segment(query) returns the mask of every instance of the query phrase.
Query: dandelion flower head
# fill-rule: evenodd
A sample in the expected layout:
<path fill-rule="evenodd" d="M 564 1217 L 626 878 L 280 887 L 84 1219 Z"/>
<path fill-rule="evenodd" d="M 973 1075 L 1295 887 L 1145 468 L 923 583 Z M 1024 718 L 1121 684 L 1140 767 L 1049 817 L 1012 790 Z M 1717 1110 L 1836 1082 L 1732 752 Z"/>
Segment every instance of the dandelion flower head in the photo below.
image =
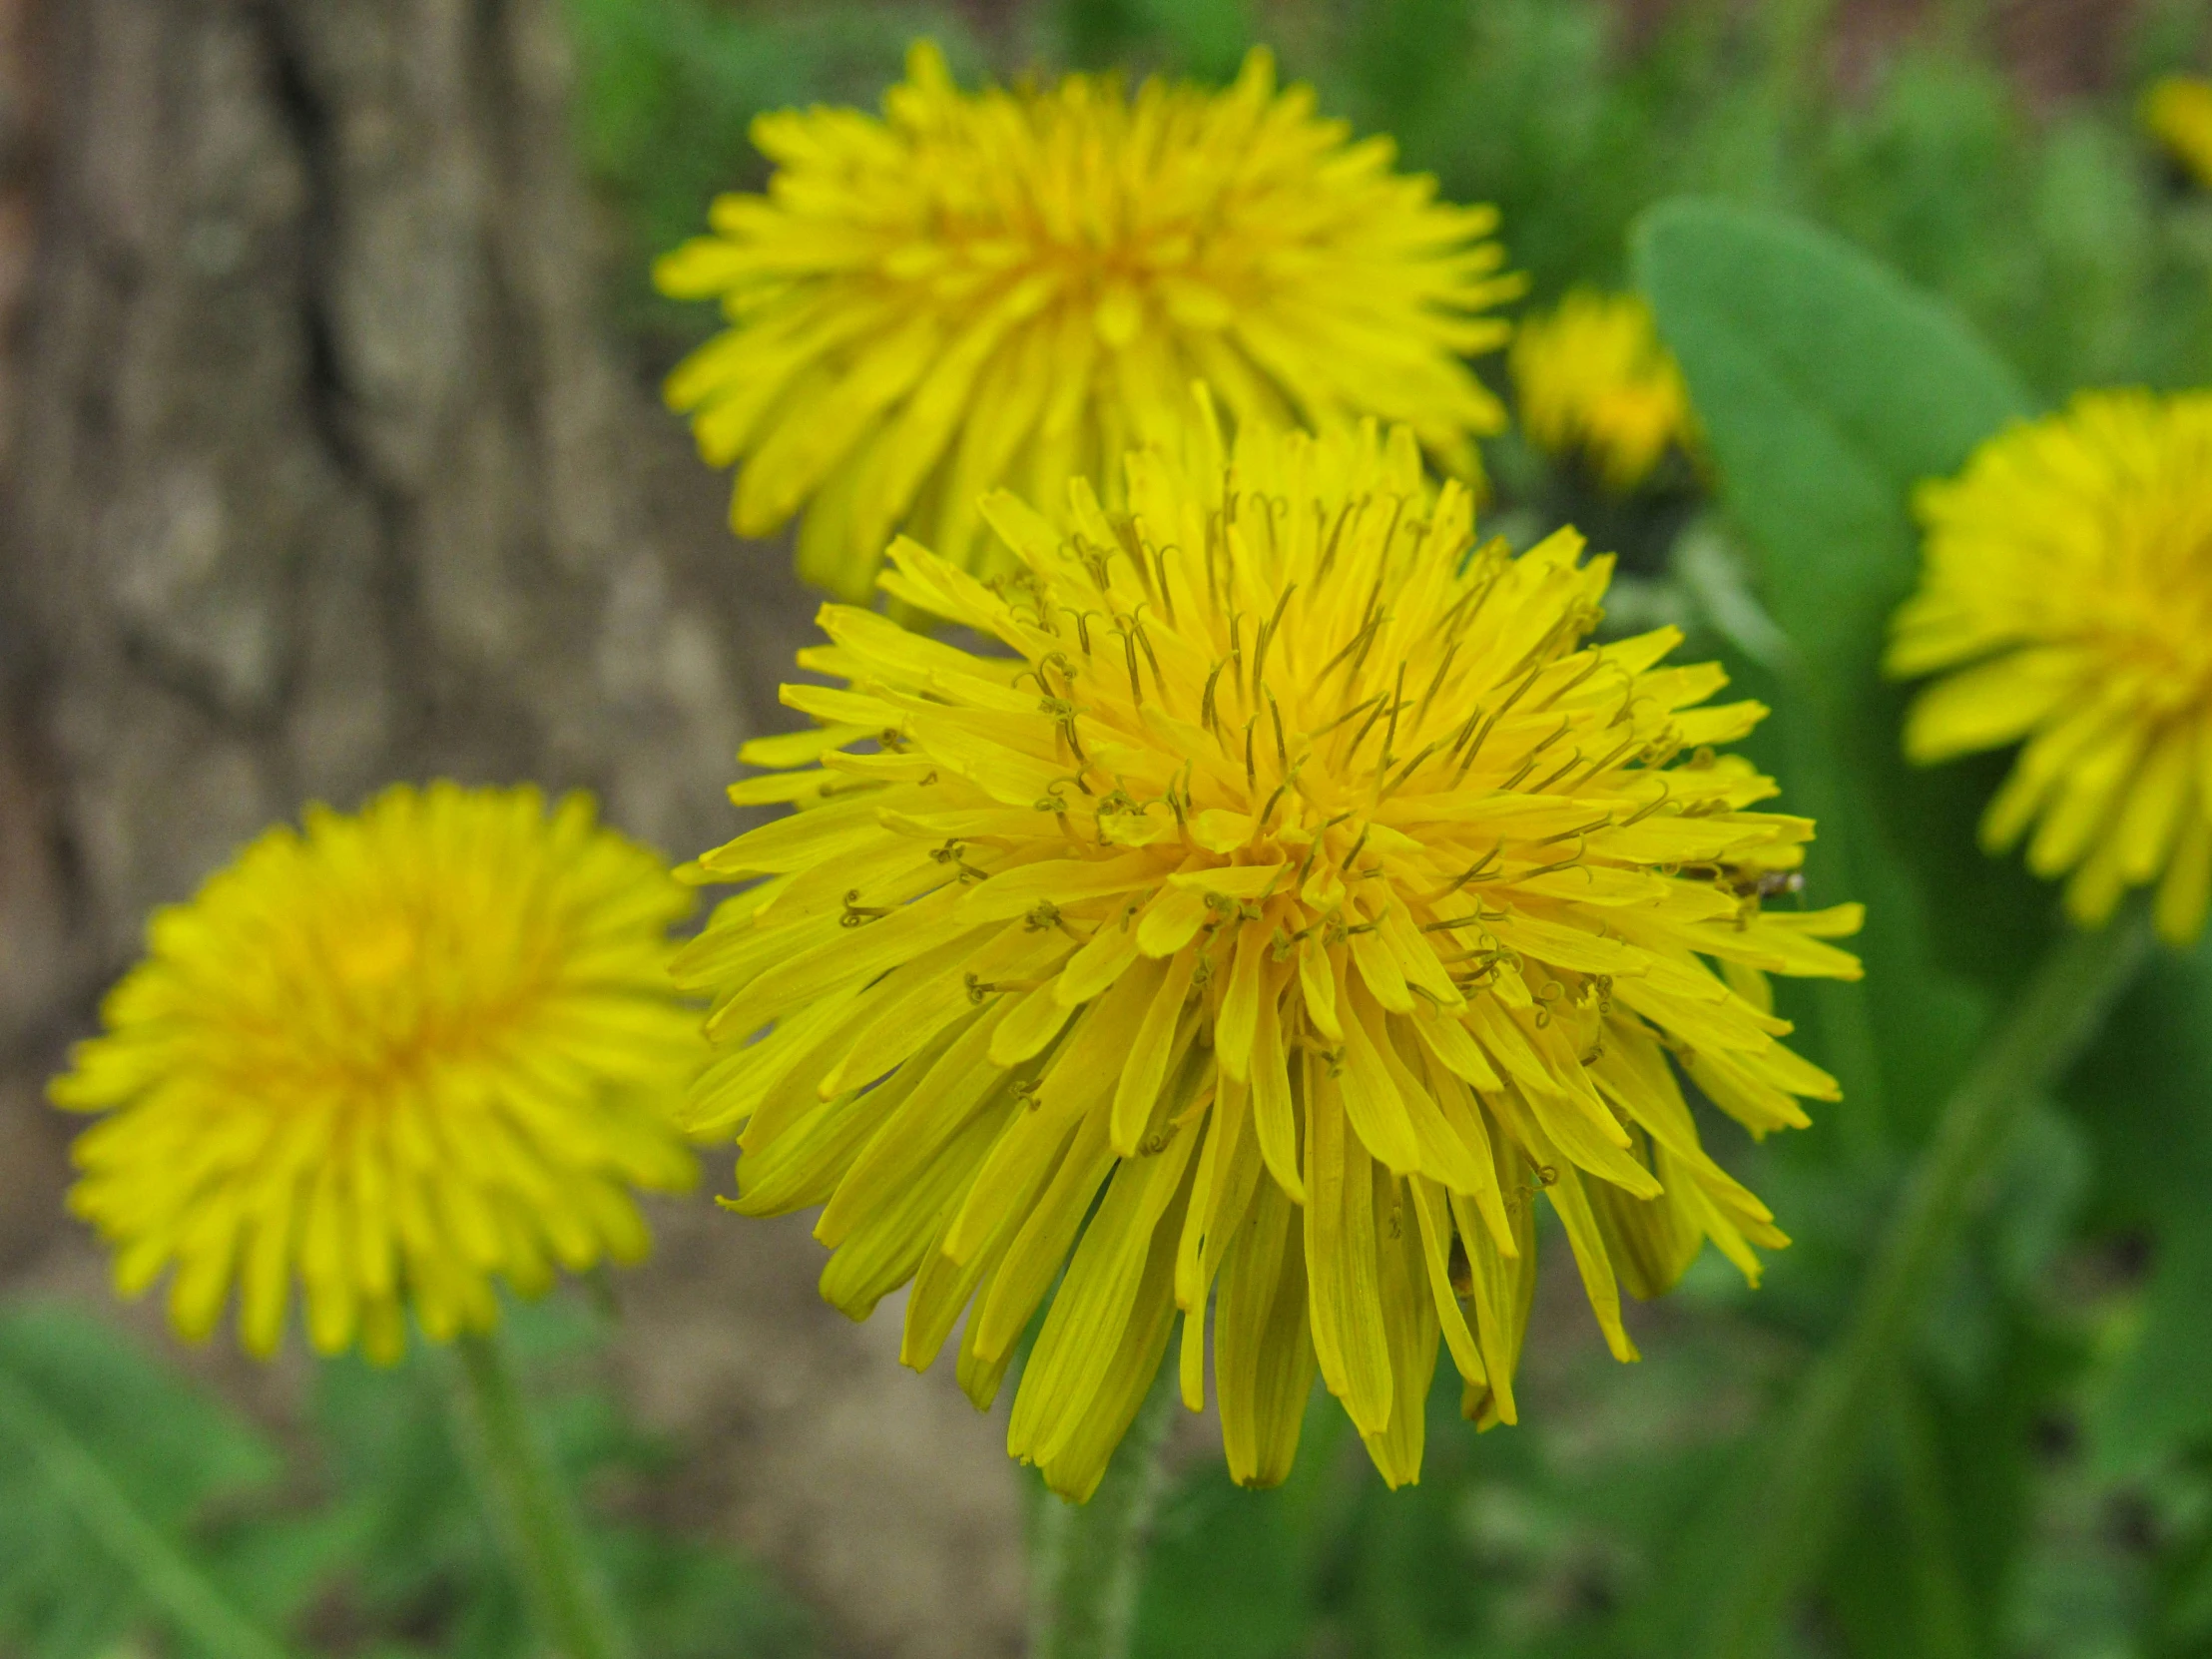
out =
<path fill-rule="evenodd" d="M 1856 975 L 1856 961 L 1825 941 L 1857 918 L 1763 904 L 1799 862 L 1809 823 L 1748 810 L 1775 786 L 1713 748 L 1752 728 L 1757 704 L 1708 705 L 1721 671 L 1661 666 L 1676 633 L 1589 645 L 1609 570 L 1566 531 L 1523 555 L 1473 543 L 1467 490 L 1426 494 L 1413 434 L 1240 432 L 1230 461 L 1210 419 L 1129 460 L 1125 514 L 1071 484 L 1064 531 L 1005 492 L 983 505 L 1015 566 L 988 585 L 907 540 L 891 548 L 890 594 L 1002 644 L 1010 656 L 977 656 L 836 604 L 820 617 L 832 643 L 800 659 L 847 684 L 784 689 L 823 729 L 755 746 L 749 758 L 791 769 L 738 786 L 738 800 L 800 807 L 700 860 L 702 877 L 758 878 L 683 955 L 678 972 L 718 997 L 709 1032 L 730 1046 L 694 1094 L 697 1130 L 741 1127 L 737 1209 L 764 1214 L 823 1204 L 824 1295 L 855 1318 L 909 1280 L 902 1358 L 928 1366 L 965 1312 L 957 1374 L 979 1405 L 992 1399 L 1025 1327 L 1066 1268 L 1020 1380 L 1008 1444 L 1066 1495 L 1090 1492 L 1163 1360 L 1178 1312 L 1183 1397 L 1204 1399 L 1208 1317 L 1228 1465 L 1241 1482 L 1271 1483 L 1288 1472 L 1316 1364 L 1391 1482 L 1414 1479 L 1439 1340 L 1463 1378 L 1469 1415 L 1510 1422 L 1540 1196 L 1558 1211 L 1607 1340 L 1630 1359 L 1617 1291 L 1663 1291 L 1708 1237 L 1751 1274 L 1754 1246 L 1783 1244 L 1767 1210 L 1704 1152 L 1675 1067 L 1757 1132 L 1806 1122 L 1799 1097 L 1835 1098 L 1833 1081 L 1781 1045 L 1760 972 Z"/>
<path fill-rule="evenodd" d="M 1640 296 L 1579 290 L 1569 293 L 1553 312 L 1524 319 L 1516 330 L 1509 356 L 1521 424 L 1533 441 L 1553 453 L 1582 452 L 1607 488 L 1624 494 L 1645 481 L 1671 447 L 1688 443 L 1694 420 L 1678 364 L 1659 339 L 1651 309 Z"/>
<path fill-rule="evenodd" d="M 847 108 L 782 112 L 757 122 L 754 141 L 778 168 L 765 195 L 726 195 L 712 209 L 712 232 L 664 258 L 656 278 L 672 296 L 720 299 L 731 326 L 679 366 L 667 387 L 712 465 L 739 464 L 732 521 L 747 536 L 771 533 L 805 507 L 798 551 L 802 575 L 849 599 L 866 595 L 891 530 L 903 526 L 970 568 L 989 548 L 974 502 L 1000 483 L 1055 506 L 1070 476 L 1106 477 L 1125 449 L 1184 413 L 1189 383 L 1206 379 L 1236 419 L 1332 426 L 1369 414 L 1409 425 L 1435 460 L 1466 477 L 1479 472 L 1473 437 L 1502 427 L 1501 408 L 1460 359 L 1502 345 L 1508 328 L 1484 309 L 1519 291 L 1490 236 L 1495 212 L 1437 203 L 1431 180 L 1394 173 L 1387 139 L 1349 143 L 1345 124 L 1317 119 L 1310 88 L 1277 89 L 1269 55 L 1257 49 L 1225 92 L 1149 79 L 1131 97 L 1116 79 L 1071 76 L 1049 87 L 959 91 L 934 47 L 917 43 L 880 119 Z"/>
<path fill-rule="evenodd" d="M 2141 115 L 2146 129 L 2176 159 L 2184 165 L 2199 184 L 2212 188 L 2212 82 L 2199 77 L 2177 75 L 2159 79 L 2144 96 Z"/>
<path fill-rule="evenodd" d="M 2156 923 L 2166 939 L 2183 944 L 2201 932 L 2212 882 L 2212 393 L 2165 396 L 2135 391 L 2083 393 L 2066 412 L 2016 426 L 1985 443 L 1957 478 L 1924 485 L 1918 506 L 1928 535 L 1922 585 L 1895 620 L 1888 667 L 1900 676 L 1942 675 L 1915 701 L 1905 730 L 1908 756 L 1924 764 L 2022 743 L 2018 760 L 1981 821 L 1984 845 L 2000 852 L 2027 836 L 2027 865 L 2041 877 L 2068 875 L 2067 908 L 2084 925 L 2104 921 L 2126 889 L 2156 882 Z"/>
<path fill-rule="evenodd" d="M 81 1045 L 51 1092 L 62 1107 L 107 1115 L 77 1140 L 73 1207 L 114 1245 L 119 1289 L 135 1296 L 174 1263 L 169 1300 L 174 1326 L 194 1341 L 211 1333 L 236 1287 L 243 1344 L 264 1357 L 278 1348 L 295 1279 L 312 1345 L 392 1361 L 403 1351 L 407 1309 L 433 1341 L 494 1323 L 494 1275 L 525 1295 L 546 1289 L 555 1270 L 641 1257 L 650 1242 L 630 1189 L 682 1189 L 696 1177 L 696 1160 L 673 1127 L 676 1106 L 704 1058 L 695 1013 L 672 993 L 667 929 L 693 902 L 653 852 L 596 826 L 589 799 L 572 795 L 550 813 L 533 789 L 467 791 L 440 784 L 386 791 L 356 817 L 310 808 L 302 830 L 272 829 L 186 902 L 155 913 L 148 954 L 107 997 L 104 1033 Z"/>

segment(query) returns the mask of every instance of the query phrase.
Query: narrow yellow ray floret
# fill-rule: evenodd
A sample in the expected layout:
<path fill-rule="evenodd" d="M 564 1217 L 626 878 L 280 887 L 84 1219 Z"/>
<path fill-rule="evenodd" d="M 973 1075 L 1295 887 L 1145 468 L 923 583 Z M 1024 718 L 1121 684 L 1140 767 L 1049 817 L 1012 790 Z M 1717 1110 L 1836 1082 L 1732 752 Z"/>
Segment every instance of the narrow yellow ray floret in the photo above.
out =
<path fill-rule="evenodd" d="M 702 455 L 714 466 L 739 464 L 732 521 L 747 536 L 773 532 L 803 508 L 801 575 L 848 598 L 867 594 L 890 531 L 903 526 L 969 569 L 989 553 L 974 503 L 995 484 L 1055 506 L 1069 476 L 1108 477 L 1124 450 L 1182 416 L 1191 379 L 1208 379 L 1237 420 L 1330 427 L 1367 415 L 1408 424 L 1438 462 L 1468 478 L 1479 472 L 1472 438 L 1502 426 L 1501 408 L 1460 359 L 1502 345 L 1508 327 L 1485 310 L 1519 291 L 1490 236 L 1495 212 L 1437 203 L 1432 180 L 1395 174 L 1387 139 L 1349 143 L 1346 125 L 1315 118 L 1310 88 L 1277 89 L 1269 55 L 1256 50 L 1227 91 L 1148 80 L 1131 97 L 1116 80 L 1073 76 L 1049 87 L 961 93 L 934 47 L 917 44 L 879 119 L 848 108 L 783 112 L 756 123 L 754 141 L 777 168 L 765 195 L 726 195 L 712 209 L 712 233 L 668 255 L 656 273 L 664 292 L 721 301 L 731 326 L 674 371 L 667 395 L 693 418 Z"/>
<path fill-rule="evenodd" d="M 2017 763 L 1982 819 L 1984 845 L 1999 852 L 2028 834 L 2027 865 L 2045 878 L 2068 874 L 2067 907 L 2085 925 L 2108 918 L 2125 889 L 2157 882 L 2156 924 L 2169 941 L 2186 944 L 2201 932 L 2212 887 L 2212 393 L 2084 392 L 2067 412 L 2016 426 L 1983 444 L 1958 478 L 1925 485 L 1918 505 L 1928 536 L 1922 588 L 1896 617 L 1888 667 L 1900 677 L 1943 673 L 1913 705 L 1906 731 L 1907 754 L 1924 764 L 2023 742 Z"/>
<path fill-rule="evenodd" d="M 1555 453 L 1583 453 L 1607 488 L 1626 493 L 1647 479 L 1670 448 L 1690 442 L 1694 421 L 1679 366 L 1658 336 L 1653 312 L 1640 296 L 1579 290 L 1569 293 L 1553 312 L 1524 319 L 1516 330 L 1509 357 L 1522 427 L 1536 444 Z"/>
<path fill-rule="evenodd" d="M 1210 419 L 1129 461 L 1127 514 L 1109 514 L 1076 482 L 1064 534 L 1006 493 L 983 508 L 1018 565 L 988 585 L 908 541 L 893 547 L 886 590 L 1011 652 L 980 657 L 837 605 L 802 665 L 847 682 L 784 690 L 823 730 L 755 745 L 748 759 L 792 769 L 737 786 L 736 800 L 802 808 L 702 858 L 699 878 L 761 881 L 726 905 L 678 970 L 717 998 L 709 1033 L 729 1047 L 694 1095 L 698 1130 L 741 1129 L 737 1209 L 762 1215 L 823 1203 L 824 1295 L 855 1318 L 907 1282 L 904 1360 L 928 1366 L 965 1312 L 957 1372 L 977 1403 L 990 1401 L 1033 1314 L 1066 1268 L 1020 1382 L 1009 1445 L 1065 1494 L 1088 1494 L 1161 1364 L 1180 1311 L 1183 1395 L 1203 1400 L 1207 1317 L 1229 1467 L 1250 1484 L 1285 1476 L 1316 1365 L 1392 1483 L 1414 1478 L 1439 1339 L 1463 1378 L 1469 1415 L 1513 1421 L 1512 1378 L 1530 1305 L 1536 1200 L 1557 1210 L 1613 1352 L 1632 1359 L 1617 1294 L 1664 1291 L 1709 1237 L 1749 1275 L 1755 1247 L 1784 1244 L 1767 1210 L 1705 1154 L 1676 1068 L 1756 1132 L 1806 1122 L 1798 1097 L 1835 1098 L 1832 1080 L 1779 1044 L 1761 972 L 1856 976 L 1857 961 L 1825 941 L 1856 926 L 1856 909 L 1799 913 L 1760 902 L 1790 884 L 1810 823 L 1748 810 L 1775 786 L 1714 747 L 1744 735 L 1764 712 L 1749 702 L 1707 707 L 1721 671 L 1661 666 L 1675 633 L 1589 646 L 1610 569 L 1565 532 L 1522 556 L 1473 544 L 1467 491 L 1426 492 L 1412 435 L 1242 433 L 1227 465 Z"/>
<path fill-rule="evenodd" d="M 674 1128 L 675 1107 L 705 1058 L 696 1019 L 668 982 L 669 928 L 694 902 L 654 853 L 596 825 L 589 799 L 571 795 L 550 814 L 534 789 L 471 791 L 440 784 L 388 790 L 356 817 L 310 808 L 302 833 L 280 827 L 260 837 L 188 902 L 155 913 L 148 955 L 107 997 L 104 1034 L 81 1045 L 51 1094 L 66 1109 L 109 1114 L 78 1139 L 72 1206 L 115 1246 L 118 1289 L 135 1296 L 174 1263 L 169 1309 L 181 1335 L 206 1338 L 237 1287 L 244 1346 L 265 1357 L 279 1346 L 295 1277 L 313 1346 L 328 1354 L 358 1345 L 380 1362 L 403 1352 L 407 1309 L 433 1341 L 495 1322 L 494 1275 L 526 1295 L 546 1289 L 554 1271 L 643 1256 L 650 1241 L 629 1189 L 683 1189 L 697 1164 Z"/>

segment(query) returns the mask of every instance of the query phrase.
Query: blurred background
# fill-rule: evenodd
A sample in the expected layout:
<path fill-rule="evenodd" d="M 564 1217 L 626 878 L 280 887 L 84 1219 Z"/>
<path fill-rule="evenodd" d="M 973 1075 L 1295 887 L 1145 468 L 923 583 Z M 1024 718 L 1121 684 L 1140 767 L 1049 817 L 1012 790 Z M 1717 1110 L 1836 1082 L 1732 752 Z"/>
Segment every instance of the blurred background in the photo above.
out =
<path fill-rule="evenodd" d="M 746 129 L 759 111 L 821 101 L 874 105 L 916 34 L 937 38 L 963 79 L 1105 65 L 1226 79 L 1255 40 L 1360 131 L 1383 131 L 1454 200 L 1494 202 L 1537 310 L 1577 285 L 1625 286 L 1630 223 L 1655 200 L 1690 190 L 1785 208 L 1830 226 L 1958 306 L 2047 399 L 2081 384 L 2212 382 L 2212 193 L 2142 131 L 2137 101 L 2157 75 L 2207 69 L 2208 0 L 1036 0 L 929 6 L 830 0 L 0 0 L 0 1360 L 72 1382 L 82 1439 L 251 1601 L 322 1653 L 491 1655 L 528 1651 L 458 1485 L 423 1378 L 180 1350 L 150 1307 L 114 1307 L 101 1254 L 61 1209 L 72 1131 L 41 1092 L 160 902 L 181 898 L 252 833 L 314 799 L 351 807 L 384 780 L 441 775 L 594 789 L 612 823 L 682 857 L 733 832 L 722 791 L 743 740 L 797 723 L 775 692 L 815 610 L 782 545 L 743 544 L 657 382 L 715 319 L 652 294 L 649 261 L 699 228 L 712 195 L 764 181 Z M 1791 1145 L 1729 1154 L 1798 1239 L 1756 1298 L 1708 1259 L 1669 1302 L 1632 1311 L 1644 1364 L 1613 1366 L 1557 1248 L 1531 1333 L 1522 1426 L 1475 1438 L 1444 1386 L 1422 1486 L 1389 1497 L 1337 1412 L 1316 1412 L 1291 1486 L 1262 1498 L 1229 1488 L 1208 1426 L 1193 1422 L 1139 1619 L 1147 1655 L 1597 1655 L 1648 1650 L 1708 1493 L 1841 1312 L 1911 1123 L 1871 1132 L 1846 1103 Z M 2155 1204 L 2124 1150 L 2155 1116 L 2161 1180 L 2212 1173 L 2211 1104 L 2130 1072 L 2125 1016 L 2098 1064 L 2105 1119 L 2038 1112 L 1928 1336 L 1928 1385 L 1900 1410 L 1795 1636 L 1809 1654 L 2212 1655 L 2212 1203 Z M 655 1263 L 526 1321 L 522 1334 L 656 1659 L 759 1652 L 937 1659 L 1021 1650 L 1023 1481 L 949 1379 L 898 1370 L 895 1315 L 855 1328 L 818 1301 L 808 1218 L 739 1224 L 700 1200 L 658 1206 Z M 1774 643 L 1697 463 L 1681 454 L 1625 495 L 1509 433 L 1489 448 L 1496 525 L 1519 542 L 1570 518 L 1624 558 L 1615 627 L 1674 620 L 1754 681 Z M 89 1659 L 165 1652 L 0 1438 L 0 1653 Z M 2141 1430 L 2121 1457 L 2083 1427 L 2103 1414 Z M 2145 1359 L 2150 1298 L 2175 1313 Z"/>

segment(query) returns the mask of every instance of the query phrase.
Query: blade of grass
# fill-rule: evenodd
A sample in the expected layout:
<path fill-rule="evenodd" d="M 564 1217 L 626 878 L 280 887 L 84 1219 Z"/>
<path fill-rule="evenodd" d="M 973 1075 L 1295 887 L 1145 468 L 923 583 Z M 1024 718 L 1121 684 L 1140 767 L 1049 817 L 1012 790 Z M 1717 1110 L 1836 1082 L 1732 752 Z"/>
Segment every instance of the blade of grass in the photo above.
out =
<path fill-rule="evenodd" d="M 62 1504 L 134 1580 L 165 1622 L 204 1652 L 225 1659 L 291 1659 L 284 1648 L 232 1605 L 220 1589 L 154 1525 L 69 1427 L 5 1370 L 0 1370 L 0 1424 L 38 1466 Z"/>

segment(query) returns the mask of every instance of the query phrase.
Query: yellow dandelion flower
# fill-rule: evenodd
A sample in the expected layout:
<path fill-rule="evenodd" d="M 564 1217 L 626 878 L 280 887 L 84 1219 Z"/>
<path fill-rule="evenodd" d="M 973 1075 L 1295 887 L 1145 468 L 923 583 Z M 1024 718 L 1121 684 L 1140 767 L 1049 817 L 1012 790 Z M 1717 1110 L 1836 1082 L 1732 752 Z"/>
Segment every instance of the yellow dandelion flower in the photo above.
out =
<path fill-rule="evenodd" d="M 692 898 L 651 851 L 596 826 L 589 799 L 571 795 L 548 816 L 537 791 L 392 788 L 355 817 L 309 808 L 303 832 L 272 829 L 185 903 L 154 914 L 148 955 L 107 997 L 104 1034 L 80 1045 L 51 1093 L 65 1109 L 110 1114 L 78 1139 L 72 1207 L 115 1246 L 119 1290 L 135 1296 L 174 1262 L 170 1316 L 185 1338 L 205 1339 L 237 1286 L 244 1346 L 266 1357 L 279 1346 L 295 1276 L 311 1342 L 327 1354 L 355 1344 L 385 1363 L 403 1352 L 406 1308 L 434 1341 L 494 1323 L 493 1274 L 526 1295 L 546 1289 L 554 1270 L 641 1257 L 650 1242 L 629 1188 L 682 1189 L 696 1177 L 695 1160 L 673 1127 L 676 1103 L 705 1058 L 696 1017 L 672 992 L 667 926 L 690 911 Z"/>
<path fill-rule="evenodd" d="M 1639 295 L 1575 290 L 1551 314 L 1524 319 L 1516 331 L 1509 356 L 1521 423 L 1533 442 L 1554 453 L 1581 452 L 1587 456 L 1608 488 L 1625 493 L 1643 482 L 1673 445 L 1688 444 L 1694 420 L 1679 366 L 1658 337 L 1653 312 Z"/>
<path fill-rule="evenodd" d="M 1917 505 L 1928 534 L 1922 587 L 1896 616 L 1888 667 L 1901 677 L 1950 671 L 1917 698 L 1904 739 L 1909 757 L 1925 765 L 2025 741 L 2017 763 L 1981 821 L 1984 846 L 2003 852 L 2033 827 L 2027 865 L 2045 878 L 2069 873 L 2067 907 L 2085 925 L 2107 919 L 2125 889 L 2157 881 L 2156 924 L 2167 939 L 2185 944 L 2202 930 L 2212 873 L 2212 394 L 2082 393 L 2067 412 L 2016 426 L 1983 444 L 1958 478 L 1924 485 Z"/>
<path fill-rule="evenodd" d="M 2212 81 L 2190 76 L 2168 76 L 2154 83 L 2142 98 L 2142 119 L 2149 133 L 2203 185 L 2212 187 Z"/>
<path fill-rule="evenodd" d="M 1473 437 L 1502 427 L 1498 403 L 1459 359 L 1503 344 L 1508 327 L 1482 310 L 1518 291 L 1490 235 L 1495 212 L 1436 203 L 1432 180 L 1395 174 L 1387 139 L 1349 143 L 1345 124 L 1316 119 L 1310 88 L 1278 92 L 1269 55 L 1256 50 L 1227 92 L 1149 80 L 1130 99 L 1116 80 L 1073 76 L 1048 89 L 958 91 L 933 45 L 920 43 L 879 119 L 848 109 L 782 112 L 757 122 L 754 142 L 779 167 L 766 195 L 726 195 L 712 209 L 713 232 L 663 259 L 656 279 L 671 296 L 720 298 L 732 326 L 678 367 L 667 386 L 672 406 L 692 412 L 701 452 L 716 467 L 739 463 L 732 522 L 746 536 L 771 533 L 805 506 L 800 573 L 848 599 L 866 595 L 891 530 L 904 526 L 970 569 L 987 548 L 974 503 L 996 484 L 1055 501 L 1069 476 L 1103 477 L 1124 450 L 1184 416 L 1188 384 L 1204 378 L 1237 419 L 1330 426 L 1369 414 L 1406 424 L 1444 467 L 1477 476 Z"/>
<path fill-rule="evenodd" d="M 1836 1098 L 1833 1080 L 1780 1045 L 1760 971 L 1855 976 L 1857 961 L 1824 941 L 1857 925 L 1855 912 L 1761 908 L 1800 859 L 1809 822 L 1747 811 L 1775 786 L 1711 747 L 1743 736 L 1764 713 L 1756 703 L 1704 706 L 1722 671 L 1660 666 L 1677 632 L 1588 645 L 1610 569 L 1565 531 L 1522 556 L 1472 542 L 1468 491 L 1425 493 L 1413 434 L 1240 432 L 1231 462 L 1209 417 L 1128 462 L 1126 515 L 1071 484 L 1066 533 L 1004 491 L 981 508 L 1016 565 L 989 585 L 902 538 L 884 589 L 1011 652 L 978 657 L 844 605 L 820 614 L 831 644 L 799 660 L 847 684 L 784 688 L 824 729 L 754 745 L 747 759 L 790 769 L 736 787 L 737 800 L 803 808 L 703 857 L 697 878 L 757 878 L 681 956 L 679 974 L 717 996 L 709 1034 L 728 1046 L 693 1096 L 700 1131 L 742 1127 L 736 1209 L 764 1215 L 823 1203 L 824 1295 L 856 1319 L 909 1280 L 902 1358 L 927 1367 L 966 1310 L 957 1373 L 979 1405 L 992 1399 L 1025 1327 L 1066 1268 L 1020 1382 L 1008 1443 L 1064 1494 L 1088 1494 L 1155 1375 L 1180 1310 L 1183 1396 L 1202 1401 L 1207 1312 L 1229 1468 L 1249 1484 L 1285 1476 L 1316 1363 L 1391 1482 L 1415 1479 L 1439 1337 L 1464 1380 L 1469 1415 L 1510 1422 L 1540 1195 L 1559 1213 L 1605 1337 L 1630 1359 L 1617 1291 L 1661 1292 L 1709 1237 L 1748 1274 L 1783 1235 L 1701 1146 L 1676 1068 L 1757 1132 L 1806 1122 L 1798 1097 Z"/>

